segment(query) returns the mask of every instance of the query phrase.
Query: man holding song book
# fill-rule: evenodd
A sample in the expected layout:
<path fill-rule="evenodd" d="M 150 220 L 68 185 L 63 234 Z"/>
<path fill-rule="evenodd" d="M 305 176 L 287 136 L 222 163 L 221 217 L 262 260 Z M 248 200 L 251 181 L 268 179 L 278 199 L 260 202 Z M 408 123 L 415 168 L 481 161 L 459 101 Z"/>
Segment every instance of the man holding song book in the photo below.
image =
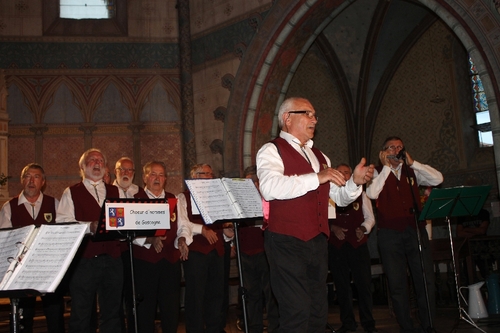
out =
<path fill-rule="evenodd" d="M 97 293 L 99 305 L 99 333 L 121 333 L 122 323 L 121 317 L 123 274 L 120 242 L 116 240 L 96 241 L 87 236 L 83 241 L 72 265 L 69 286 L 71 298 L 71 314 L 69 322 L 69 331 L 73 333 L 81 332 L 88 333 L 92 326 L 92 314 L 95 310 L 94 304 Z M 99 149 L 91 148 L 83 153 L 79 161 L 80 173 L 82 177 L 82 181 L 65 189 L 61 198 L 57 213 L 56 222 L 74 222 L 87 223 L 89 227 L 89 233 L 95 234 L 101 214 L 101 208 L 106 198 L 119 198 L 118 187 L 104 183 L 103 178 L 105 173 L 106 159 L 103 153 Z"/>
<path fill-rule="evenodd" d="M 192 243 L 188 236 L 186 241 L 189 245 L 189 259 L 183 262 L 185 282 L 185 306 L 186 332 L 196 332 L 219 333 L 223 324 L 222 310 L 224 299 L 224 240 L 233 237 L 233 231 L 218 224 L 205 225 L 204 221 L 199 213 L 193 210 L 190 192 L 188 190 L 177 195 L 179 219 L 189 221 L 192 234 Z M 192 167 L 190 174 L 192 179 L 212 179 L 214 174 L 209 164 L 197 164 Z"/>
<path fill-rule="evenodd" d="M 181 279 L 181 260 L 186 260 L 188 256 L 188 248 L 185 237 L 180 234 L 181 229 L 178 228 L 178 217 L 176 205 L 176 196 L 164 190 L 167 181 L 166 166 L 162 161 L 152 161 L 143 166 L 143 179 L 145 186 L 145 192 L 150 199 L 168 199 L 170 207 L 170 229 L 165 230 L 164 236 L 152 236 L 141 240 L 145 242 L 145 246 L 134 246 L 136 292 L 140 300 L 137 307 L 138 332 L 155 333 L 155 320 L 159 308 L 159 316 L 162 332 L 169 333 L 177 332 L 180 311 Z"/>
<path fill-rule="evenodd" d="M 21 173 L 21 182 L 24 190 L 17 196 L 5 203 L 0 212 L 0 228 L 22 227 L 34 224 L 38 225 L 40 224 L 55 223 L 56 213 L 59 201 L 53 197 L 43 194 L 42 189 L 46 186 L 46 181 L 44 169 L 39 164 L 31 163 L 24 167 Z M 49 293 L 41 297 L 47 324 L 47 330 L 52 333 L 62 333 L 65 331 L 64 326 L 64 303 L 63 299 L 64 287 L 60 286 L 55 293 Z M 19 306 L 23 314 L 20 323 L 23 328 L 22 332 L 27 333 L 33 332 L 33 325 L 35 313 L 36 297 L 23 297 L 19 299 Z"/>

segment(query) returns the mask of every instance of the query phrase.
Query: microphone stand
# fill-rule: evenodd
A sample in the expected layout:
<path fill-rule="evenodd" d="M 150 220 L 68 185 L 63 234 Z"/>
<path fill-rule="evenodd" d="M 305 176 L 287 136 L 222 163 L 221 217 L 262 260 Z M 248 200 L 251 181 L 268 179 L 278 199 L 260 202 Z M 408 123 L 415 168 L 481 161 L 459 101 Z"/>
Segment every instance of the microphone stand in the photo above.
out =
<path fill-rule="evenodd" d="M 419 225 L 418 217 L 420 213 L 417 199 L 413 189 L 413 185 L 408 180 L 410 187 L 410 191 L 412 196 L 413 202 L 414 217 L 418 244 L 419 249 L 420 261 L 422 271 L 424 287 L 427 306 L 427 313 L 430 325 L 430 327 L 424 328 L 430 332 L 435 332 L 433 325 L 432 314 L 431 314 L 429 294 L 428 292 L 427 279 L 424 260 L 422 246 L 421 235 Z M 406 153 L 403 149 L 396 157 L 402 159 L 405 169 L 407 177 L 409 176 L 409 167 L 406 161 Z M 416 177 L 415 180 L 416 183 Z"/>

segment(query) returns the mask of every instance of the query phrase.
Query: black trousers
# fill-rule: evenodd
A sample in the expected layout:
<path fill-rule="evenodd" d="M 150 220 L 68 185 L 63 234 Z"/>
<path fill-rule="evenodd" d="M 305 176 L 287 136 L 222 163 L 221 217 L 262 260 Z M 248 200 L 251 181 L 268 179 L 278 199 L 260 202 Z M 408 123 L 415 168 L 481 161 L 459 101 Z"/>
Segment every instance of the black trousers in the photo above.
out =
<path fill-rule="evenodd" d="M 64 301 L 62 292 L 56 289 L 56 292 L 47 294 L 41 297 L 44 314 L 46 318 L 47 328 L 48 333 L 65 333 L 64 314 Z M 33 325 L 35 313 L 36 297 L 24 297 L 19 299 L 19 308 L 22 309 L 22 318 L 20 322 L 21 327 L 20 332 L 25 333 L 33 333 Z"/>
<path fill-rule="evenodd" d="M 346 242 L 339 248 L 329 244 L 329 266 L 331 274 L 335 284 L 340 310 L 340 318 L 343 326 L 353 330 L 357 328 L 353 308 L 353 298 L 351 286 L 351 276 L 358 294 L 359 313 L 361 324 L 365 331 L 373 330 L 375 327 L 375 322 L 372 315 L 373 301 L 371 290 L 371 267 L 370 256 L 367 244 L 366 242 L 355 249 L 350 243 Z"/>
<path fill-rule="evenodd" d="M 188 260 L 183 262 L 185 282 L 185 307 L 186 333 L 219 333 L 221 325 L 221 311 L 223 303 L 224 291 L 224 260 L 223 256 L 219 256 L 216 250 L 212 250 L 210 253 L 206 254 L 190 251 Z"/>
<path fill-rule="evenodd" d="M 95 297 L 97 293 L 99 308 L 99 333 L 121 333 L 122 321 L 122 298 L 123 270 L 121 258 L 114 258 L 108 255 L 103 255 L 92 258 L 80 258 L 76 264 L 70 280 L 71 310 L 71 314 L 69 322 L 69 332 L 74 333 L 80 332 L 85 333 L 90 332 L 93 326 L 92 321 L 92 312 L 95 311 Z"/>
<path fill-rule="evenodd" d="M 162 333 L 176 333 L 179 320 L 180 306 L 181 262 L 171 263 L 167 260 L 163 259 L 156 263 L 151 263 L 143 260 L 135 259 L 134 265 L 135 269 L 136 293 L 140 301 L 137 306 L 138 331 L 142 333 L 155 333 L 155 321 L 157 310 L 159 307 Z"/>
<path fill-rule="evenodd" d="M 321 234 L 308 241 L 303 241 L 294 237 L 266 231 L 265 236 L 265 248 L 270 266 L 271 287 L 278 303 L 280 317 L 279 322 L 279 332 L 288 333 L 323 333 L 328 320 L 328 309 L 326 280 L 328 271 L 328 247 L 326 235 Z"/>
<path fill-rule="evenodd" d="M 249 333 L 263 333 L 263 304 L 266 305 L 268 324 L 267 332 L 272 333 L 277 332 L 279 323 L 279 317 L 277 303 L 271 289 L 270 281 L 269 264 L 265 252 L 261 252 L 253 255 L 247 255 L 241 252 L 241 258 L 243 281 L 243 285 L 247 292 L 247 316 Z"/>
<path fill-rule="evenodd" d="M 400 327 L 400 331 L 405 333 L 418 332 L 427 332 L 432 324 L 429 318 L 429 311 L 433 322 L 435 315 L 435 280 L 430 245 L 425 228 L 420 228 L 422 247 L 422 257 L 424 265 L 430 309 L 428 306 L 425 291 L 424 278 L 416 230 L 408 226 L 403 232 L 390 229 L 382 228 L 378 230 L 378 241 L 379 251 L 383 266 L 384 272 L 388 281 L 388 285 L 395 315 Z M 408 271 L 410 271 L 417 300 L 418 308 L 419 327 L 415 328 L 411 315 L 409 292 Z"/>

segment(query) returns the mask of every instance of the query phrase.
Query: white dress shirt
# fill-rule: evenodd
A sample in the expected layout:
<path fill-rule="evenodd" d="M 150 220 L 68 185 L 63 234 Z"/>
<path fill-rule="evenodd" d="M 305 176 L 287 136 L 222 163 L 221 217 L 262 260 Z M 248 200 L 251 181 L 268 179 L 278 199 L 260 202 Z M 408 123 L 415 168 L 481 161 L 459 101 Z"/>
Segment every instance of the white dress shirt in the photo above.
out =
<path fill-rule="evenodd" d="M 190 229 L 184 226 L 185 223 L 190 223 L 189 220 L 183 220 L 180 218 L 179 207 L 179 202 L 177 202 L 177 236 L 174 242 L 175 248 L 178 248 L 178 239 L 181 237 L 185 237 L 187 245 L 191 244 L 192 240 Z M 154 195 L 147 187 L 143 188 L 150 199 L 161 199 L 165 198 L 165 193 L 164 189 L 159 196 Z M 145 244 L 146 237 L 138 237 L 133 240 L 134 244 L 148 248 L 150 248 L 151 244 Z M 187 240 L 190 239 L 190 241 Z"/>
<path fill-rule="evenodd" d="M 292 175 L 288 176 L 284 175 L 284 165 L 280 155 L 276 147 L 273 143 L 267 143 L 263 145 L 257 154 L 257 174 L 259 181 L 259 188 L 264 199 L 268 201 L 278 199 L 280 200 L 297 198 L 319 187 L 319 180 L 317 174 L 323 168 L 312 151 L 313 141 L 309 140 L 302 149 L 299 140 L 287 132 L 281 131 L 279 136 L 284 139 L 310 163 L 314 172 L 300 175 Z M 344 186 L 340 187 L 330 182 L 330 189 L 329 196 L 338 206 L 346 206 L 357 198 L 362 193 L 362 187 L 355 184 L 351 176 Z M 323 154 L 327 162 L 327 166 L 330 167 L 331 163 L 328 157 Z"/>
<path fill-rule="evenodd" d="M 403 163 L 400 163 L 396 169 L 394 169 L 386 165 L 384 165 L 380 173 L 375 169 L 372 181 L 368 183 L 366 191 L 369 198 L 373 199 L 377 199 L 385 184 L 387 178 L 391 172 L 400 180 L 401 170 Z M 412 165 L 409 167 L 414 170 L 418 186 L 436 186 L 443 182 L 443 178 L 442 173 L 428 165 L 422 164 L 414 160 Z"/>
<path fill-rule="evenodd" d="M 39 213 L 42 204 L 43 198 L 43 193 L 41 192 L 34 204 L 34 206 L 30 203 L 24 195 L 22 191 L 18 198 L 18 205 L 24 205 L 26 209 L 30 215 L 35 221 Z M 7 228 L 12 228 L 12 223 L 11 219 L 12 217 L 12 212 L 10 204 L 10 201 L 6 201 L 0 211 L 0 229 Z M 56 212 L 59 204 L 59 200 L 55 199 L 55 207 Z"/>
<path fill-rule="evenodd" d="M 182 220 L 182 224 L 179 222 L 179 228 L 182 228 L 182 233 L 186 239 L 186 244 L 189 246 L 193 241 L 193 236 L 197 235 L 202 234 L 202 229 L 204 225 L 196 223 L 190 222 L 187 211 L 188 208 L 187 203 L 187 199 L 183 192 L 182 192 L 177 195 L 178 203 L 177 201 L 178 211 L 178 220 Z M 233 240 L 233 237 L 228 237 L 223 233 L 223 240 L 226 242 Z M 191 198 L 188 199 L 191 200 Z"/>
<path fill-rule="evenodd" d="M 122 198 L 134 198 L 134 195 L 138 193 L 139 191 L 139 186 L 135 184 L 132 183 L 126 190 L 119 186 L 119 185 L 116 180 L 115 180 L 112 185 L 116 186 L 118 188 L 119 192 L 119 197 Z"/>
<path fill-rule="evenodd" d="M 56 222 L 60 223 L 65 222 L 77 222 L 84 223 L 88 224 L 86 233 L 89 234 L 90 232 L 90 223 L 94 221 L 77 221 L 75 215 L 75 210 L 74 203 L 72 197 L 70 188 L 69 187 L 64 190 L 57 210 L 56 217 Z M 101 208 L 106 197 L 106 189 L 105 184 L 101 179 L 97 182 L 92 181 L 86 178 L 84 178 L 82 182 L 91 195 L 92 195 Z"/>
<path fill-rule="evenodd" d="M 374 226 L 375 224 L 375 219 L 373 211 L 372 204 L 370 200 L 367 196 L 365 192 L 363 190 L 362 197 L 362 208 L 364 219 L 363 223 L 360 225 L 365 227 L 367 229 L 366 230 L 365 234 L 369 234 Z"/>

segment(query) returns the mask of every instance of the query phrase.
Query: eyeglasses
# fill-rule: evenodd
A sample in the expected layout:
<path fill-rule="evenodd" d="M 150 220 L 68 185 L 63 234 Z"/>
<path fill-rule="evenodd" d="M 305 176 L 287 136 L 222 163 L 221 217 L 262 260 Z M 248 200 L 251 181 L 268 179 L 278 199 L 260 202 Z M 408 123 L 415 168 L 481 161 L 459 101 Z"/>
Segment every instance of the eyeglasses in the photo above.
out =
<path fill-rule="evenodd" d="M 119 170 L 123 173 L 131 173 L 135 172 L 135 169 L 131 168 L 120 168 L 122 167 L 118 168 L 115 170 Z"/>
<path fill-rule="evenodd" d="M 314 119 L 318 120 L 319 118 L 313 111 L 307 110 L 296 110 L 291 111 L 287 111 L 287 113 L 292 114 L 304 114 L 310 118 L 311 119 L 315 118 Z"/>
<path fill-rule="evenodd" d="M 213 177 L 213 173 L 211 172 L 196 172 L 197 175 L 205 175 Z"/>
<path fill-rule="evenodd" d="M 405 147 L 401 146 L 396 146 L 392 145 L 388 147 L 383 148 L 385 149 L 383 150 L 390 150 L 395 151 L 396 149 L 401 150 Z"/>

